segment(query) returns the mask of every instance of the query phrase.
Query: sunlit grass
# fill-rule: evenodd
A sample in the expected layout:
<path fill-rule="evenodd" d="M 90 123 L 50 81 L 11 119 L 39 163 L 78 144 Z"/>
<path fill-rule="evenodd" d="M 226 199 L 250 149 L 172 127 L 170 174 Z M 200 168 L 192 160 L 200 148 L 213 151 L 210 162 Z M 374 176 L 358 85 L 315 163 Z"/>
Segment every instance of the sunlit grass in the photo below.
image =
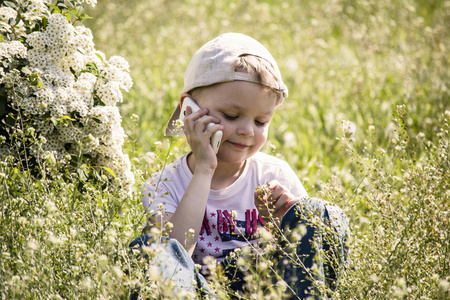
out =
<path fill-rule="evenodd" d="M 76 188 L 77 180 L 54 172 L 53 165 L 44 162 L 50 176 L 38 180 L 18 171 L 11 159 L 2 161 L 0 167 L 1 226 L 0 233 L 0 293 L 2 298 L 125 298 L 136 287 L 151 298 L 175 298 L 149 265 L 129 254 L 128 243 L 139 234 L 146 221 L 140 202 L 140 186 L 146 177 L 189 149 L 183 139 L 168 140 L 163 134 L 163 129 L 177 101 L 183 85 L 183 74 L 191 56 L 202 44 L 221 33 L 232 31 L 248 34 L 267 46 L 277 61 L 289 90 L 289 98 L 276 110 L 264 151 L 281 157 L 290 163 L 311 195 L 340 205 L 349 217 L 352 234 L 349 241 L 351 264 L 333 297 L 337 299 L 445 299 L 450 298 L 449 151 L 449 33 L 450 1 L 444 1 L 212 1 L 169 1 L 115 0 L 104 1 L 85 11 L 94 18 L 83 23 L 93 31 L 95 46 L 109 57 L 120 54 L 128 61 L 134 84 L 120 105 L 124 127 L 127 133 L 126 150 L 130 156 L 136 181 L 132 196 L 123 198 L 107 187 L 93 184 L 80 191 Z M 225 295 L 225 282 L 215 277 L 210 285 L 220 296 Z M 255 287 L 264 285 L 264 277 L 255 277 L 254 298 L 262 292 Z M 278 300 L 281 284 L 264 294 Z"/>

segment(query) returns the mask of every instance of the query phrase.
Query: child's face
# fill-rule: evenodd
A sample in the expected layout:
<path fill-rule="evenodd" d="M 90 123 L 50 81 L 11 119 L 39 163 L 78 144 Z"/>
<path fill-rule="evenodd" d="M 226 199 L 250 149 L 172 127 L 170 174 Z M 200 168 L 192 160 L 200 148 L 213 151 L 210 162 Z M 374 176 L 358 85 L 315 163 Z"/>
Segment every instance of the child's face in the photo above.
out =
<path fill-rule="evenodd" d="M 248 158 L 258 152 L 266 142 L 268 131 L 270 121 L 276 106 L 276 95 L 264 89 L 261 85 L 253 83 L 241 81 L 232 81 L 234 82 L 221 83 L 205 89 L 200 92 L 195 99 L 200 106 L 209 110 L 209 115 L 216 117 L 220 119 L 220 124 L 224 126 L 222 142 L 217 155 L 219 162 L 234 163 L 239 164 L 243 162 Z"/>

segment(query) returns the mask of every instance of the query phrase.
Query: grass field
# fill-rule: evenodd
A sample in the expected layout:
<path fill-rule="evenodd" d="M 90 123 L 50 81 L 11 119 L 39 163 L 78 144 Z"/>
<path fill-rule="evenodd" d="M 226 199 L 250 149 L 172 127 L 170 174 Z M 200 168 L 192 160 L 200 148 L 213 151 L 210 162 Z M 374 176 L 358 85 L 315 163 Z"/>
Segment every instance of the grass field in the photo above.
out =
<path fill-rule="evenodd" d="M 136 180 L 133 194 L 118 201 L 113 191 L 91 187 L 80 194 L 74 185 L 55 174 L 52 180 L 33 180 L 14 171 L 5 162 L 0 169 L 2 208 L 0 294 L 5 299 L 52 298 L 125 298 L 136 284 L 156 280 L 145 275 L 144 268 L 128 256 L 127 244 L 141 231 L 145 219 L 140 202 L 140 185 L 150 174 L 188 150 L 187 143 L 181 138 L 167 139 L 162 132 L 182 89 L 184 71 L 191 57 L 201 45 L 223 32 L 241 32 L 256 38 L 269 49 L 277 61 L 290 95 L 275 112 L 264 151 L 285 159 L 294 168 L 309 194 L 339 204 L 350 218 L 351 235 L 349 243 L 351 264 L 333 297 L 339 299 L 450 299 L 450 182 L 449 133 L 450 111 L 450 1 L 404 0 L 355 1 L 351 0 L 301 1 L 145 0 L 112 0 L 100 2 L 84 11 L 93 18 L 82 23 L 92 30 L 96 48 L 109 56 L 121 55 L 129 62 L 133 86 L 120 105 L 124 129 L 128 136 L 125 148 L 131 159 Z M 149 298 L 171 299 L 170 289 L 156 286 L 147 286 Z M 275 293 L 266 293 L 267 298 L 279 299 Z M 247 298 L 258 298 L 258 291 L 253 291 Z"/>

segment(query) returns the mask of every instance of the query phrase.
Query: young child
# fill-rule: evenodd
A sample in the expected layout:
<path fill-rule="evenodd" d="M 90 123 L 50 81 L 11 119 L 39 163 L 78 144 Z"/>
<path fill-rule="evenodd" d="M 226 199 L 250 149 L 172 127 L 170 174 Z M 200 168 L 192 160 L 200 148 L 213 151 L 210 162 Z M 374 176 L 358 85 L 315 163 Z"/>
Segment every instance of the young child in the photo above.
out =
<path fill-rule="evenodd" d="M 283 81 L 276 62 L 267 49 L 257 41 L 243 34 L 227 33 L 212 40 L 199 49 L 188 66 L 184 78 L 184 88 L 178 105 L 171 117 L 166 129 L 166 135 L 185 135 L 192 150 L 148 179 L 143 189 L 143 205 L 150 217 L 149 223 L 164 226 L 168 221 L 174 225 L 169 235 L 171 242 L 183 246 L 194 263 L 202 264 L 205 257 L 211 256 L 223 263 L 227 261 L 227 256 L 237 248 L 258 243 L 258 227 L 264 226 L 270 215 L 281 222 L 281 227 L 296 227 L 300 217 L 293 208 L 300 204 L 318 208 L 323 218 L 329 218 L 329 212 L 322 201 L 307 199 L 308 195 L 295 173 L 286 162 L 260 151 L 267 139 L 269 125 L 274 111 L 288 95 L 288 90 Z M 306 295 L 310 290 L 311 281 L 305 284 L 305 278 L 283 270 L 291 279 L 287 280 L 294 288 L 296 296 Z M 202 109 L 195 113 L 189 106 L 181 129 L 175 125 L 180 116 L 180 108 L 187 97 L 193 99 Z M 310 225 L 301 251 L 314 255 L 311 245 L 315 233 Z M 224 132 L 217 155 L 211 144 L 211 136 L 218 130 Z M 343 220 L 340 216 L 331 220 L 338 225 Z M 145 243 L 141 237 L 135 240 L 132 245 Z M 238 282 L 237 289 L 242 289 L 243 282 Z M 267 194 L 263 195 L 260 189 L 264 186 Z"/>

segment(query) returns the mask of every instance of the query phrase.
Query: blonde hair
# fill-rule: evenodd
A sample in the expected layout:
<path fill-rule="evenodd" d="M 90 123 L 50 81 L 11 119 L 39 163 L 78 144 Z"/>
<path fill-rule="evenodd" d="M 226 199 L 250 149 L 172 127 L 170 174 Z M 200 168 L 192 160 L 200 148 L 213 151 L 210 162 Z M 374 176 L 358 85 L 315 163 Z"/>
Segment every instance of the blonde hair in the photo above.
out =
<path fill-rule="evenodd" d="M 276 86 L 280 79 L 274 74 L 272 65 L 266 60 L 253 55 L 244 55 L 239 57 L 235 64 L 234 68 L 235 72 L 241 72 L 249 74 L 254 76 L 255 81 L 261 84 L 267 90 L 275 93 L 277 97 L 276 104 L 277 106 L 283 102 L 284 96 L 282 92 L 271 87 L 272 86 Z"/>
<path fill-rule="evenodd" d="M 284 98 L 283 92 L 273 88 L 270 86 L 275 86 L 281 80 L 274 74 L 272 65 L 266 60 L 253 55 L 243 55 L 235 62 L 234 69 L 235 72 L 239 72 L 246 73 L 253 76 L 255 81 L 263 86 L 264 89 L 268 92 L 273 92 L 276 96 L 276 106 L 280 105 L 283 102 Z M 203 89 L 213 86 L 221 83 L 217 83 L 210 86 L 198 87 L 193 89 L 189 93 L 192 97 L 196 98 Z"/>

